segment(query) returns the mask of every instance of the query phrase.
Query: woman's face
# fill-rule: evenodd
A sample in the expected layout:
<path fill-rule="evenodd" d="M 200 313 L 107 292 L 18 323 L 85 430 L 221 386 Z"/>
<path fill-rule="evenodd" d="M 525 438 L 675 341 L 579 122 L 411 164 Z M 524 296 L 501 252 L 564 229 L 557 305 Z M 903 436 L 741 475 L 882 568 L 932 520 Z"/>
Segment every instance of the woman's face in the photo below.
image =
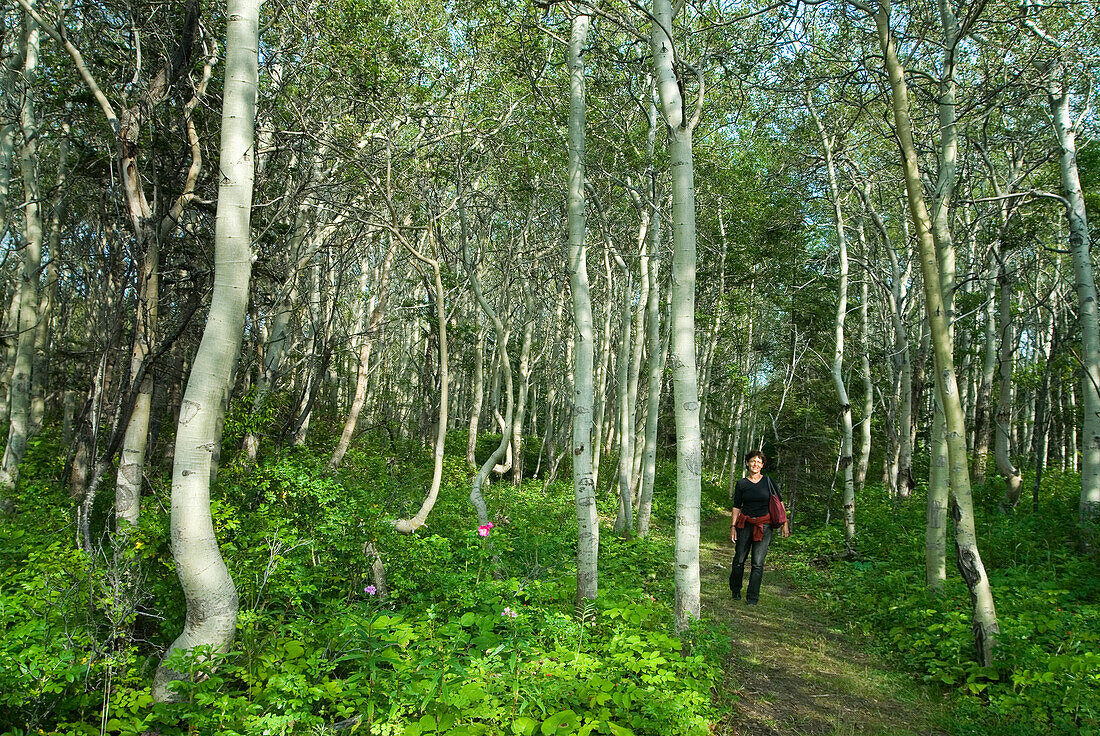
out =
<path fill-rule="evenodd" d="M 756 474 L 762 471 L 764 463 L 763 459 L 757 455 L 747 461 L 747 466 L 751 474 Z"/>

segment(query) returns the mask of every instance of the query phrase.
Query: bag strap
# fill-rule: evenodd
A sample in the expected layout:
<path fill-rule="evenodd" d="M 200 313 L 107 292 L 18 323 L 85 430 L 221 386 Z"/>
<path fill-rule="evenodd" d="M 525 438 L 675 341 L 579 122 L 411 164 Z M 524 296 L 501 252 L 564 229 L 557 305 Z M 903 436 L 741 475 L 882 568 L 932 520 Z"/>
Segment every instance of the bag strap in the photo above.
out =
<path fill-rule="evenodd" d="M 773 480 L 769 476 L 765 476 L 768 480 L 770 493 L 778 497 L 779 495 Z"/>

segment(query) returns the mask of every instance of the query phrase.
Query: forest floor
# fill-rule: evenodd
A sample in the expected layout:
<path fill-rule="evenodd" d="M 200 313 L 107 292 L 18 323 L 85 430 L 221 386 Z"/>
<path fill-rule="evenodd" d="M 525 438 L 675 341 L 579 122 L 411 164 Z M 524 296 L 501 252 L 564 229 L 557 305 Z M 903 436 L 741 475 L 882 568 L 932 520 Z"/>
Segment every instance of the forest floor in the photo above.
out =
<path fill-rule="evenodd" d="M 711 518 L 705 525 L 701 548 L 702 603 L 705 616 L 730 628 L 731 651 L 724 668 L 725 682 L 719 697 L 729 711 L 714 732 L 723 736 L 943 736 L 947 703 L 904 673 L 893 671 L 840 621 L 830 621 L 783 567 L 783 542 L 777 533 L 769 551 L 759 605 L 731 600 L 728 583 L 732 546 L 728 538 L 729 517 Z"/>

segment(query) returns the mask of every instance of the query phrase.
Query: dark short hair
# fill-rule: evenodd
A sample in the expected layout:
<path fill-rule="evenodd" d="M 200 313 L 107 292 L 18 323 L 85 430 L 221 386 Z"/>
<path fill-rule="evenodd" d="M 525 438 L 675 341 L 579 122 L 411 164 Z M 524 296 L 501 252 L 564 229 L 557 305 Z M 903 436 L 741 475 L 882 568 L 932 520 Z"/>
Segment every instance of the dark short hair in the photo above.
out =
<path fill-rule="evenodd" d="M 744 461 L 746 465 L 754 458 L 758 457 L 764 462 L 766 462 L 766 457 L 764 453 L 760 450 L 752 450 L 745 454 Z"/>

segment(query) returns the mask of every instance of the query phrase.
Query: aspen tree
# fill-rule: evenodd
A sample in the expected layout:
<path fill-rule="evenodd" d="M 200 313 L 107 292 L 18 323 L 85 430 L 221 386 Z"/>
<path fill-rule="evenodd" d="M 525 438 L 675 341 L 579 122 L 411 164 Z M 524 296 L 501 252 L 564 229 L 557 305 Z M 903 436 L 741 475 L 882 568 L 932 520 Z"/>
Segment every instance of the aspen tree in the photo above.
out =
<path fill-rule="evenodd" d="M 863 384 L 863 393 L 864 397 L 860 427 L 860 450 L 856 465 L 856 485 L 859 490 L 863 489 L 866 481 L 872 442 L 872 415 L 874 408 L 874 388 L 870 362 L 871 348 L 869 336 L 870 331 L 869 314 L 869 280 L 866 276 L 861 280 L 859 313 L 860 321 L 860 344 L 861 348 L 860 365 L 860 373 Z M 863 254 L 869 253 L 862 219 L 858 226 L 859 240 Z"/>
<path fill-rule="evenodd" d="M 956 564 L 970 592 L 972 605 L 972 626 L 977 660 L 984 666 L 991 665 L 999 630 L 991 588 L 977 547 L 965 436 L 965 422 L 958 391 L 938 257 L 932 232 L 932 221 L 925 201 L 909 113 L 908 89 L 890 25 L 890 0 L 880 0 L 875 8 L 855 2 L 874 18 L 891 90 L 891 101 L 896 131 L 902 154 L 902 163 L 911 218 L 916 230 L 924 287 L 926 311 L 930 325 L 931 341 L 945 418 L 955 533 Z"/>
<path fill-rule="evenodd" d="M 1063 63 L 1057 59 L 1049 63 L 1047 94 L 1060 154 L 1059 167 L 1069 229 L 1069 242 L 1078 302 L 1078 322 L 1081 335 L 1081 362 L 1082 366 L 1081 401 L 1083 416 L 1082 436 L 1081 489 L 1078 520 L 1082 530 L 1082 547 L 1094 553 L 1097 540 L 1097 527 L 1100 522 L 1100 314 L 1090 250 L 1090 234 L 1084 196 L 1077 165 L 1076 126 L 1069 111 L 1069 93 L 1065 86 Z"/>
<path fill-rule="evenodd" d="M 584 57 L 591 20 L 591 11 L 585 3 L 578 3 L 574 6 L 567 62 L 570 84 L 568 131 L 567 215 L 568 223 L 568 267 L 574 319 L 572 455 L 576 513 L 578 528 L 576 603 L 579 607 L 583 600 L 596 598 L 598 593 L 598 568 L 599 524 L 595 494 L 593 411 L 594 399 L 594 329 L 587 266 L 585 207 L 586 87 Z"/>
<path fill-rule="evenodd" d="M 650 246 L 643 261 L 643 270 L 649 281 L 648 297 L 645 306 L 646 317 L 647 379 L 647 401 L 644 445 L 639 495 L 638 534 L 643 537 L 649 533 L 655 473 L 659 410 L 665 352 L 660 334 L 660 305 L 659 274 L 660 260 L 656 258 L 661 236 L 661 213 L 655 177 L 651 177 L 653 190 L 650 196 L 651 213 L 649 234 Z M 655 124 L 656 108 L 655 103 L 651 108 L 650 118 Z M 644 268 L 648 264 L 648 273 Z"/>
<path fill-rule="evenodd" d="M 673 9 L 669 0 L 653 0 L 650 39 L 654 73 L 663 118 L 667 126 L 671 177 L 673 246 L 672 274 L 671 347 L 677 444 L 677 479 L 675 545 L 675 629 L 683 632 L 700 614 L 700 585 L 699 552 L 702 460 L 695 336 L 696 229 L 693 163 L 693 132 L 700 118 L 704 96 L 702 72 L 695 69 L 699 86 L 694 110 L 688 110 L 674 61 L 676 57 L 673 36 Z"/>
<path fill-rule="evenodd" d="M 448 421 L 449 383 L 450 379 L 448 358 L 447 317 L 444 299 L 445 295 L 440 266 L 440 261 L 425 254 L 406 240 L 401 233 L 397 231 L 394 235 L 399 238 L 406 249 L 418 262 L 431 269 L 432 300 L 435 304 L 439 343 L 439 386 L 438 397 L 439 404 L 436 436 L 433 448 L 433 474 L 430 489 L 417 514 L 411 519 L 400 519 L 395 522 L 395 528 L 401 533 L 411 533 L 424 526 L 427 518 L 434 506 L 441 486 L 445 443 Z M 431 227 L 425 240 L 431 240 Z M 461 208 L 462 195 L 460 190 L 459 196 Z"/>
<path fill-rule="evenodd" d="M 950 228 L 950 210 L 956 183 L 958 144 L 956 112 L 956 55 L 960 37 L 960 30 L 950 0 L 937 0 L 943 35 L 943 55 L 937 107 L 940 138 L 937 179 L 932 202 L 931 222 L 950 345 L 954 346 L 953 309 L 956 274 L 956 258 L 954 242 Z M 930 462 L 926 508 L 925 553 L 926 587 L 935 595 L 942 594 L 946 573 L 946 546 L 947 508 L 950 495 L 945 411 L 943 404 L 942 371 L 937 371 L 934 396 L 936 404 L 931 442 L 932 458 Z M 962 440 L 965 448 L 965 428 Z"/>
<path fill-rule="evenodd" d="M 38 319 L 38 282 L 43 240 L 43 231 L 38 173 L 38 121 L 35 108 L 40 42 L 40 29 L 31 12 L 33 8 L 27 8 L 24 18 L 24 29 L 21 43 L 23 96 L 20 112 L 20 137 L 19 158 L 24 197 L 22 206 L 24 225 L 22 263 L 18 287 L 19 297 L 16 348 L 12 374 L 8 437 L 0 467 L 0 512 L 9 513 L 15 508 L 12 498 L 19 476 L 19 468 L 29 440 L 33 359 L 36 323 Z"/>
<path fill-rule="evenodd" d="M 382 261 L 374 271 L 374 290 L 368 306 L 364 311 L 364 317 L 369 313 L 366 323 L 362 328 L 358 353 L 354 394 L 340 438 L 327 465 L 331 470 L 339 467 L 349 447 L 356 428 L 361 411 L 365 403 L 371 354 L 373 348 L 375 336 L 386 310 L 388 280 L 395 252 L 396 237 L 387 238 L 387 247 Z M 364 258 L 362 266 L 364 276 L 370 271 Z M 368 287 L 365 280 L 360 291 Z"/>
<path fill-rule="evenodd" d="M 175 700 L 178 696 L 168 685 L 187 676 L 166 664 L 175 652 L 202 646 L 225 652 L 234 638 L 238 606 L 238 594 L 217 545 L 209 500 L 214 448 L 220 444 L 220 419 L 226 407 L 233 368 L 238 358 L 247 307 L 251 264 L 250 220 L 255 159 L 254 140 L 258 68 L 258 0 L 229 0 L 227 11 L 226 71 L 223 102 L 219 173 L 220 177 L 215 231 L 215 271 L 213 295 L 206 326 L 188 380 L 178 424 L 172 478 L 171 547 L 188 608 L 183 631 L 171 644 L 154 678 L 152 694 L 159 701 Z"/>
<path fill-rule="evenodd" d="M 824 150 L 837 240 L 839 261 L 837 303 L 834 324 L 835 343 L 831 373 L 838 400 L 841 417 L 841 450 L 839 464 L 844 484 L 843 495 L 843 516 L 845 543 L 849 551 L 854 550 L 856 542 L 855 501 L 855 490 L 853 462 L 853 431 L 852 408 L 844 378 L 843 365 L 845 347 L 844 328 L 848 305 L 848 287 L 849 265 L 846 228 L 834 157 L 836 138 L 829 136 L 818 114 L 810 93 L 806 91 L 805 99 L 818 132 L 819 139 Z"/>

